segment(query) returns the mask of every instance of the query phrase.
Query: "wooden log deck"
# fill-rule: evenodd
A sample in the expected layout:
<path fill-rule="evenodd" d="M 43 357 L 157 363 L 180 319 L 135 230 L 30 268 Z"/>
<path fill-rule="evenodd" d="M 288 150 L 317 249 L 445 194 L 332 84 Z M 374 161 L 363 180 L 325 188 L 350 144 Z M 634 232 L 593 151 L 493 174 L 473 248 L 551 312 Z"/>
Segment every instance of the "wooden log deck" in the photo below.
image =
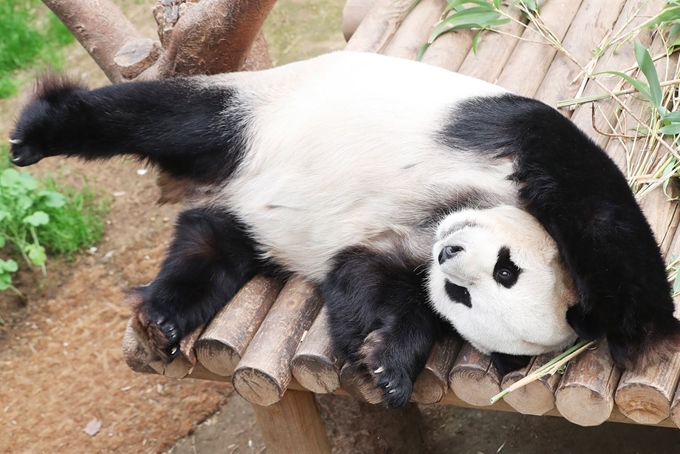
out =
<path fill-rule="evenodd" d="M 255 406 L 258 420 L 262 425 L 265 441 L 282 446 L 297 446 L 296 452 L 330 452 L 311 393 L 344 393 L 371 404 L 377 402 L 377 392 L 349 365 L 339 364 L 331 350 L 325 310 L 318 290 L 297 276 L 286 283 L 257 276 L 205 327 L 183 341 L 180 355 L 171 365 L 144 361 L 144 349 L 129 324 L 124 343 L 125 357 L 133 370 L 181 378 L 197 378 L 232 382 L 237 392 Z M 549 360 L 554 355 L 537 356 L 526 369 L 501 376 L 487 358 L 459 339 L 451 339 L 436 346 L 415 385 L 413 402 L 448 405 L 562 417 L 584 427 L 611 421 L 680 428 L 680 352 L 670 359 L 638 373 L 622 372 L 614 366 L 604 340 L 569 364 L 564 374 L 542 378 L 491 406 L 489 398 Z M 593 82 L 575 83 L 581 70 L 564 54 L 539 41 L 536 34 L 514 22 L 498 28 L 504 33 L 484 33 L 476 54 L 472 52 L 474 31 L 461 31 L 441 36 L 426 52 L 422 63 L 435 65 L 493 82 L 514 92 L 539 99 L 553 106 L 560 100 L 603 93 L 604 89 Z M 632 30 L 664 7 L 664 0 L 548 0 L 542 4 L 540 17 L 575 59 L 584 64 L 592 60 L 593 51 L 614 30 Z M 423 0 L 411 11 L 412 0 L 375 0 L 345 48 L 354 51 L 376 52 L 414 60 L 446 6 L 445 0 Z M 605 149 L 622 168 L 637 156 L 627 156 L 620 138 L 598 132 L 611 130 L 611 125 L 631 120 L 612 99 L 560 110 Z M 659 186 L 640 201 L 666 257 L 680 252 L 679 216 L 677 204 L 669 201 Z M 591 72 L 626 69 L 636 64 L 631 45 L 614 51 L 610 48 L 594 62 Z M 664 49 L 661 35 L 645 28 L 635 38 L 658 54 Z M 600 83 L 611 91 L 620 83 L 618 78 L 602 77 Z M 633 112 L 640 111 L 640 100 L 630 99 Z M 275 428 L 285 420 L 285 431 Z M 292 452 L 280 447 L 274 452 Z M 661 74 L 663 62 L 656 62 Z"/>

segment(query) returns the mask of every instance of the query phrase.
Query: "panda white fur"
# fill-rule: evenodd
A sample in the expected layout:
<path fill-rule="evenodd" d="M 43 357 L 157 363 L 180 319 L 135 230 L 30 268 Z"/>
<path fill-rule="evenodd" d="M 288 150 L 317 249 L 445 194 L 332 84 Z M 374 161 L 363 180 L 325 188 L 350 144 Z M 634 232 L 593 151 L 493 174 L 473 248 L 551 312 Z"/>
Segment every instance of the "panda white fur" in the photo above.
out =
<path fill-rule="evenodd" d="M 651 349 L 675 340 L 679 331 L 659 248 L 621 173 L 609 158 L 567 119 L 540 102 L 507 93 L 499 87 L 423 64 L 371 54 L 340 52 L 266 71 L 122 84 L 89 91 L 69 82 L 46 80 L 21 114 L 11 135 L 12 161 L 21 167 L 58 154 L 96 160 L 128 153 L 149 161 L 186 186 L 189 208 L 179 216 L 173 241 L 156 280 L 137 291 L 141 299 L 139 316 L 162 359 L 171 358 L 182 336 L 212 317 L 254 273 L 300 273 L 320 284 L 329 310 L 331 335 L 338 355 L 345 361 L 361 361 L 380 387 L 388 406 L 405 405 L 435 339 L 446 331 L 439 313 L 481 350 L 490 353 L 501 371 L 523 364 L 524 356 L 552 350 L 574 341 L 574 331 L 587 340 L 606 335 L 615 361 L 630 366 Z"/>

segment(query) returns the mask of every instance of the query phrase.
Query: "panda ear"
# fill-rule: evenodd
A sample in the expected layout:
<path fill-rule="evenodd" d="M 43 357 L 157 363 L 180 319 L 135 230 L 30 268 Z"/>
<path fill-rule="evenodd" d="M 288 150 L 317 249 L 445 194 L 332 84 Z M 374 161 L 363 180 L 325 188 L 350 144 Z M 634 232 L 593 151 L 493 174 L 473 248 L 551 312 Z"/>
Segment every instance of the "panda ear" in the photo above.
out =
<path fill-rule="evenodd" d="M 588 341 L 595 340 L 605 335 L 605 324 L 595 315 L 591 312 L 589 313 L 585 313 L 580 302 L 568 308 L 566 316 L 567 321 L 581 339 Z"/>

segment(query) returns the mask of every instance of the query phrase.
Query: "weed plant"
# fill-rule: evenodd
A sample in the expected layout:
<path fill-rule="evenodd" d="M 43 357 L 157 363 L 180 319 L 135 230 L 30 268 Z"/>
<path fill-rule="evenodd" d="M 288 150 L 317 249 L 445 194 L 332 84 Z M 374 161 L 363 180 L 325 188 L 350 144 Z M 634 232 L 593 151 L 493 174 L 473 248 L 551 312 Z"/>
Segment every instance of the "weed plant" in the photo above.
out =
<path fill-rule="evenodd" d="M 48 65 L 59 70 L 63 62 L 63 57 L 60 51 L 63 46 L 72 42 L 74 38 L 69 31 L 52 12 L 48 11 L 39 0 L 0 0 L 0 98 L 5 98 L 14 94 L 18 87 L 18 82 L 14 75 L 17 70 L 39 65 Z"/>

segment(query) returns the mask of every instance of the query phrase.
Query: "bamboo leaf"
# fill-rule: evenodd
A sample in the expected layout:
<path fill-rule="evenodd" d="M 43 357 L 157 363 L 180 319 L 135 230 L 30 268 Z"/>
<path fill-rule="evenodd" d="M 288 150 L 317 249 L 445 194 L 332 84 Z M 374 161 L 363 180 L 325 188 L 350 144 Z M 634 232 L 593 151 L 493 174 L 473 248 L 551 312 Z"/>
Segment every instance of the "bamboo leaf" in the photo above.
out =
<path fill-rule="evenodd" d="M 642 25 L 641 27 L 646 28 L 650 28 L 663 23 L 669 22 L 680 19 L 680 5 L 668 7 L 660 12 L 658 15 L 653 17 Z"/>
<path fill-rule="evenodd" d="M 665 135 L 675 135 L 680 134 L 680 123 L 672 123 L 674 124 L 667 125 L 660 128 L 659 131 L 660 132 Z"/>
<path fill-rule="evenodd" d="M 476 55 L 477 53 L 478 43 L 482 33 L 483 33 L 484 30 L 479 30 L 475 35 L 473 38 L 472 45 L 473 54 Z"/>
<path fill-rule="evenodd" d="M 657 72 L 651 57 L 647 49 L 640 43 L 637 40 L 634 44 L 634 51 L 637 62 L 647 81 L 650 88 L 651 100 L 655 108 L 657 108 L 661 105 L 662 93 Z"/>
<path fill-rule="evenodd" d="M 648 85 L 641 81 L 634 78 L 629 75 L 619 71 L 609 70 L 611 71 L 602 71 L 604 72 L 593 74 L 595 75 L 606 74 L 610 74 L 618 76 L 625 80 L 639 92 L 645 96 L 649 100 L 647 101 L 653 102 L 652 94 Z"/>
<path fill-rule="evenodd" d="M 663 117 L 663 120 L 668 122 L 671 123 L 680 123 L 680 111 L 675 111 L 667 114 Z"/>

